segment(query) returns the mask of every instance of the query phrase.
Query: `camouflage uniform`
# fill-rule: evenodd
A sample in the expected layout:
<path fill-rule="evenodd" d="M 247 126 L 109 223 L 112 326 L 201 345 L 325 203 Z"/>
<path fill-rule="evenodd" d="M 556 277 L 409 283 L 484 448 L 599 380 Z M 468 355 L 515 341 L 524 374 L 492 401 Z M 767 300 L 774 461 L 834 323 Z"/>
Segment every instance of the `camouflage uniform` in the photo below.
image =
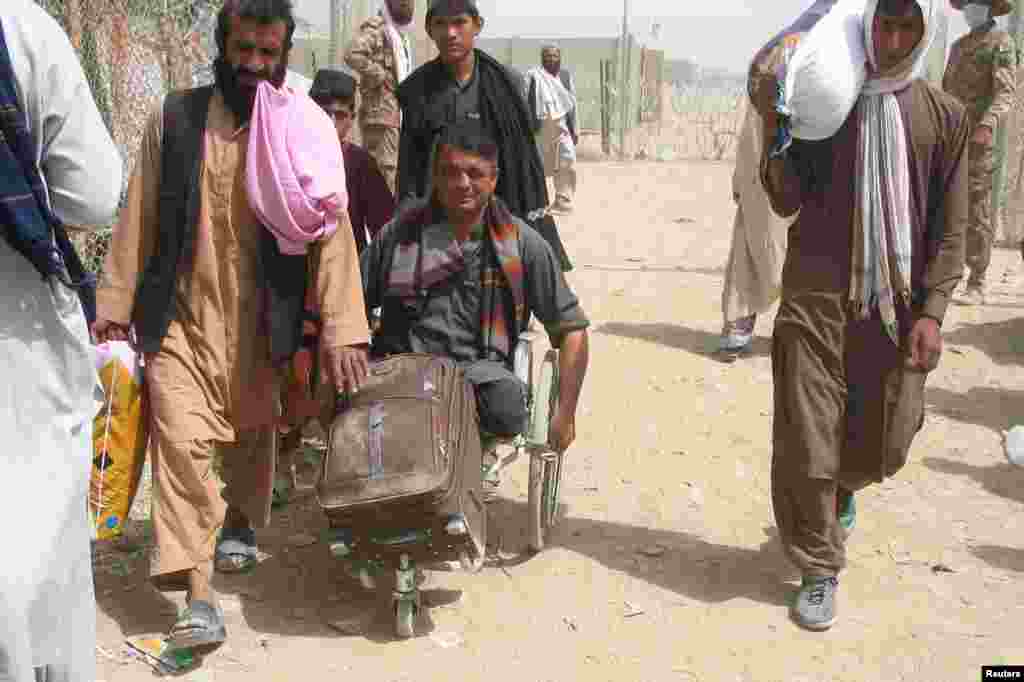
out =
<path fill-rule="evenodd" d="M 396 93 L 398 85 L 398 67 L 384 17 L 378 15 L 367 20 L 361 25 L 360 32 L 353 40 L 346 53 L 345 63 L 359 75 L 361 100 L 359 119 L 363 145 L 376 161 L 394 195 L 398 160 L 398 147 L 401 123 L 401 115 Z"/>
<path fill-rule="evenodd" d="M 1015 51 L 1012 40 L 1008 33 L 994 28 L 994 21 L 986 26 L 970 32 L 954 44 L 943 83 L 944 89 L 962 102 L 966 107 L 973 131 L 982 125 L 993 131 L 993 143 L 989 145 L 970 144 L 969 219 L 967 234 L 967 264 L 970 270 L 969 287 L 983 288 L 995 237 L 992 216 L 992 204 L 993 174 L 995 166 L 994 141 L 1000 122 L 1014 107 L 1016 90 Z"/>

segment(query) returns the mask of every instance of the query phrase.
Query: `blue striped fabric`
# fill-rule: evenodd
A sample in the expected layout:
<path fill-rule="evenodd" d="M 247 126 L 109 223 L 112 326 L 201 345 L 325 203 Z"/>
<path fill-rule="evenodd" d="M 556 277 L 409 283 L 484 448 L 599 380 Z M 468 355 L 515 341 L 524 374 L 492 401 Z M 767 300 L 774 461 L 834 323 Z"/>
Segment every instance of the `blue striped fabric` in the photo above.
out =
<path fill-rule="evenodd" d="M 0 25 L 0 225 L 3 229 L 4 237 L 13 248 L 27 258 L 44 277 L 56 276 L 69 285 L 80 285 L 85 273 L 62 226 L 50 209 L 43 180 L 35 158 L 35 144 L 17 97 L 14 72 L 2 25 Z"/>

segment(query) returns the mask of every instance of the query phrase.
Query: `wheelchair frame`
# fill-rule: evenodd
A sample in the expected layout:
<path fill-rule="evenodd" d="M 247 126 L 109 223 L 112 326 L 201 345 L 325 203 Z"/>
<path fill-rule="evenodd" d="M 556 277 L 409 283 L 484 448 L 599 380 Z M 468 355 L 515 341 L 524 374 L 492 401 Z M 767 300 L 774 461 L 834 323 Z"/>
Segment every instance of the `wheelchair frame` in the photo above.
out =
<path fill-rule="evenodd" d="M 529 418 L 527 432 L 511 440 L 487 440 L 481 435 L 485 457 L 496 455 L 497 447 L 510 444 L 514 450 L 510 456 L 497 460 L 491 468 L 480 473 L 485 476 L 498 473 L 526 452 L 529 456 L 528 519 L 528 543 L 531 551 L 540 552 L 546 545 L 549 531 L 559 521 L 560 487 L 563 455 L 552 451 L 549 442 L 550 422 L 558 403 L 559 387 L 558 350 L 548 349 L 537 367 L 537 348 L 542 335 L 533 331 L 526 331 L 519 336 L 514 356 L 514 373 L 527 386 L 526 402 Z M 411 552 L 395 554 L 391 552 L 392 558 L 397 558 L 394 564 L 395 586 L 392 596 L 392 607 L 396 634 L 403 639 L 414 636 L 417 617 L 422 607 L 416 563 Z M 377 571 L 381 568 L 364 561 L 352 566 L 353 576 L 367 589 L 375 589 Z M 461 566 L 466 572 L 477 573 L 484 565 L 485 547 L 478 547 L 476 552 L 462 552 L 459 556 Z M 328 544 L 332 555 L 340 559 L 349 559 L 349 550 L 345 543 L 332 541 Z"/>
<path fill-rule="evenodd" d="M 559 355 L 556 349 L 548 349 L 537 367 L 537 347 L 542 336 L 537 332 L 529 331 L 520 334 L 514 356 L 514 373 L 527 387 L 526 396 L 528 423 L 526 432 L 512 440 L 491 442 L 484 455 L 495 455 L 498 446 L 504 444 L 513 446 L 513 455 L 499 460 L 485 473 L 485 477 L 496 474 L 519 458 L 525 451 L 529 456 L 528 511 L 528 544 L 532 551 L 539 552 L 544 549 L 550 529 L 557 524 L 560 505 L 560 488 L 563 454 L 554 452 L 549 445 L 550 423 L 558 404 L 559 388 Z"/>

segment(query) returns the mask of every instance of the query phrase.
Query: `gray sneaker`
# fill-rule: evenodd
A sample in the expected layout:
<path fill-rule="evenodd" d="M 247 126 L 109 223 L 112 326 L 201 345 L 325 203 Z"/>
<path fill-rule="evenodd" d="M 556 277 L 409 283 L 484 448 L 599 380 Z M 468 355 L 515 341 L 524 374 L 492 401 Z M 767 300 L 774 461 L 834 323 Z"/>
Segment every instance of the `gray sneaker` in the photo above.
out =
<path fill-rule="evenodd" d="M 752 315 L 728 322 L 724 326 L 719 345 L 719 352 L 728 355 L 740 354 L 748 349 L 752 343 L 756 320 L 756 316 Z"/>
<path fill-rule="evenodd" d="M 791 614 L 794 621 L 803 628 L 814 631 L 821 631 L 828 630 L 837 620 L 836 596 L 838 591 L 838 580 L 835 576 L 824 578 L 804 578 L 795 603 L 792 608 Z"/>

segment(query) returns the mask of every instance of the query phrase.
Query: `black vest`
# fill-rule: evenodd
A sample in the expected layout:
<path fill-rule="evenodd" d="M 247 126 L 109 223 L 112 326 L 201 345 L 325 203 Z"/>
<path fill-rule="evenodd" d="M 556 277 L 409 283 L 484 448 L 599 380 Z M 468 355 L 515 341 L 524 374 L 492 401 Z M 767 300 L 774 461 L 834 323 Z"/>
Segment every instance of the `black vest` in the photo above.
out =
<path fill-rule="evenodd" d="M 141 350 L 147 353 L 158 353 L 171 322 L 177 315 L 177 291 L 188 284 L 184 278 L 192 272 L 201 191 L 200 182 L 203 161 L 206 123 L 213 86 L 170 93 L 165 100 L 162 138 L 161 181 L 159 200 L 159 230 L 153 252 L 145 268 L 135 296 L 132 319 Z M 307 257 L 282 255 L 273 236 L 264 228 L 260 247 L 261 269 L 264 274 L 265 327 L 269 335 L 271 360 L 276 366 L 286 362 L 300 346 L 307 275 Z"/>

